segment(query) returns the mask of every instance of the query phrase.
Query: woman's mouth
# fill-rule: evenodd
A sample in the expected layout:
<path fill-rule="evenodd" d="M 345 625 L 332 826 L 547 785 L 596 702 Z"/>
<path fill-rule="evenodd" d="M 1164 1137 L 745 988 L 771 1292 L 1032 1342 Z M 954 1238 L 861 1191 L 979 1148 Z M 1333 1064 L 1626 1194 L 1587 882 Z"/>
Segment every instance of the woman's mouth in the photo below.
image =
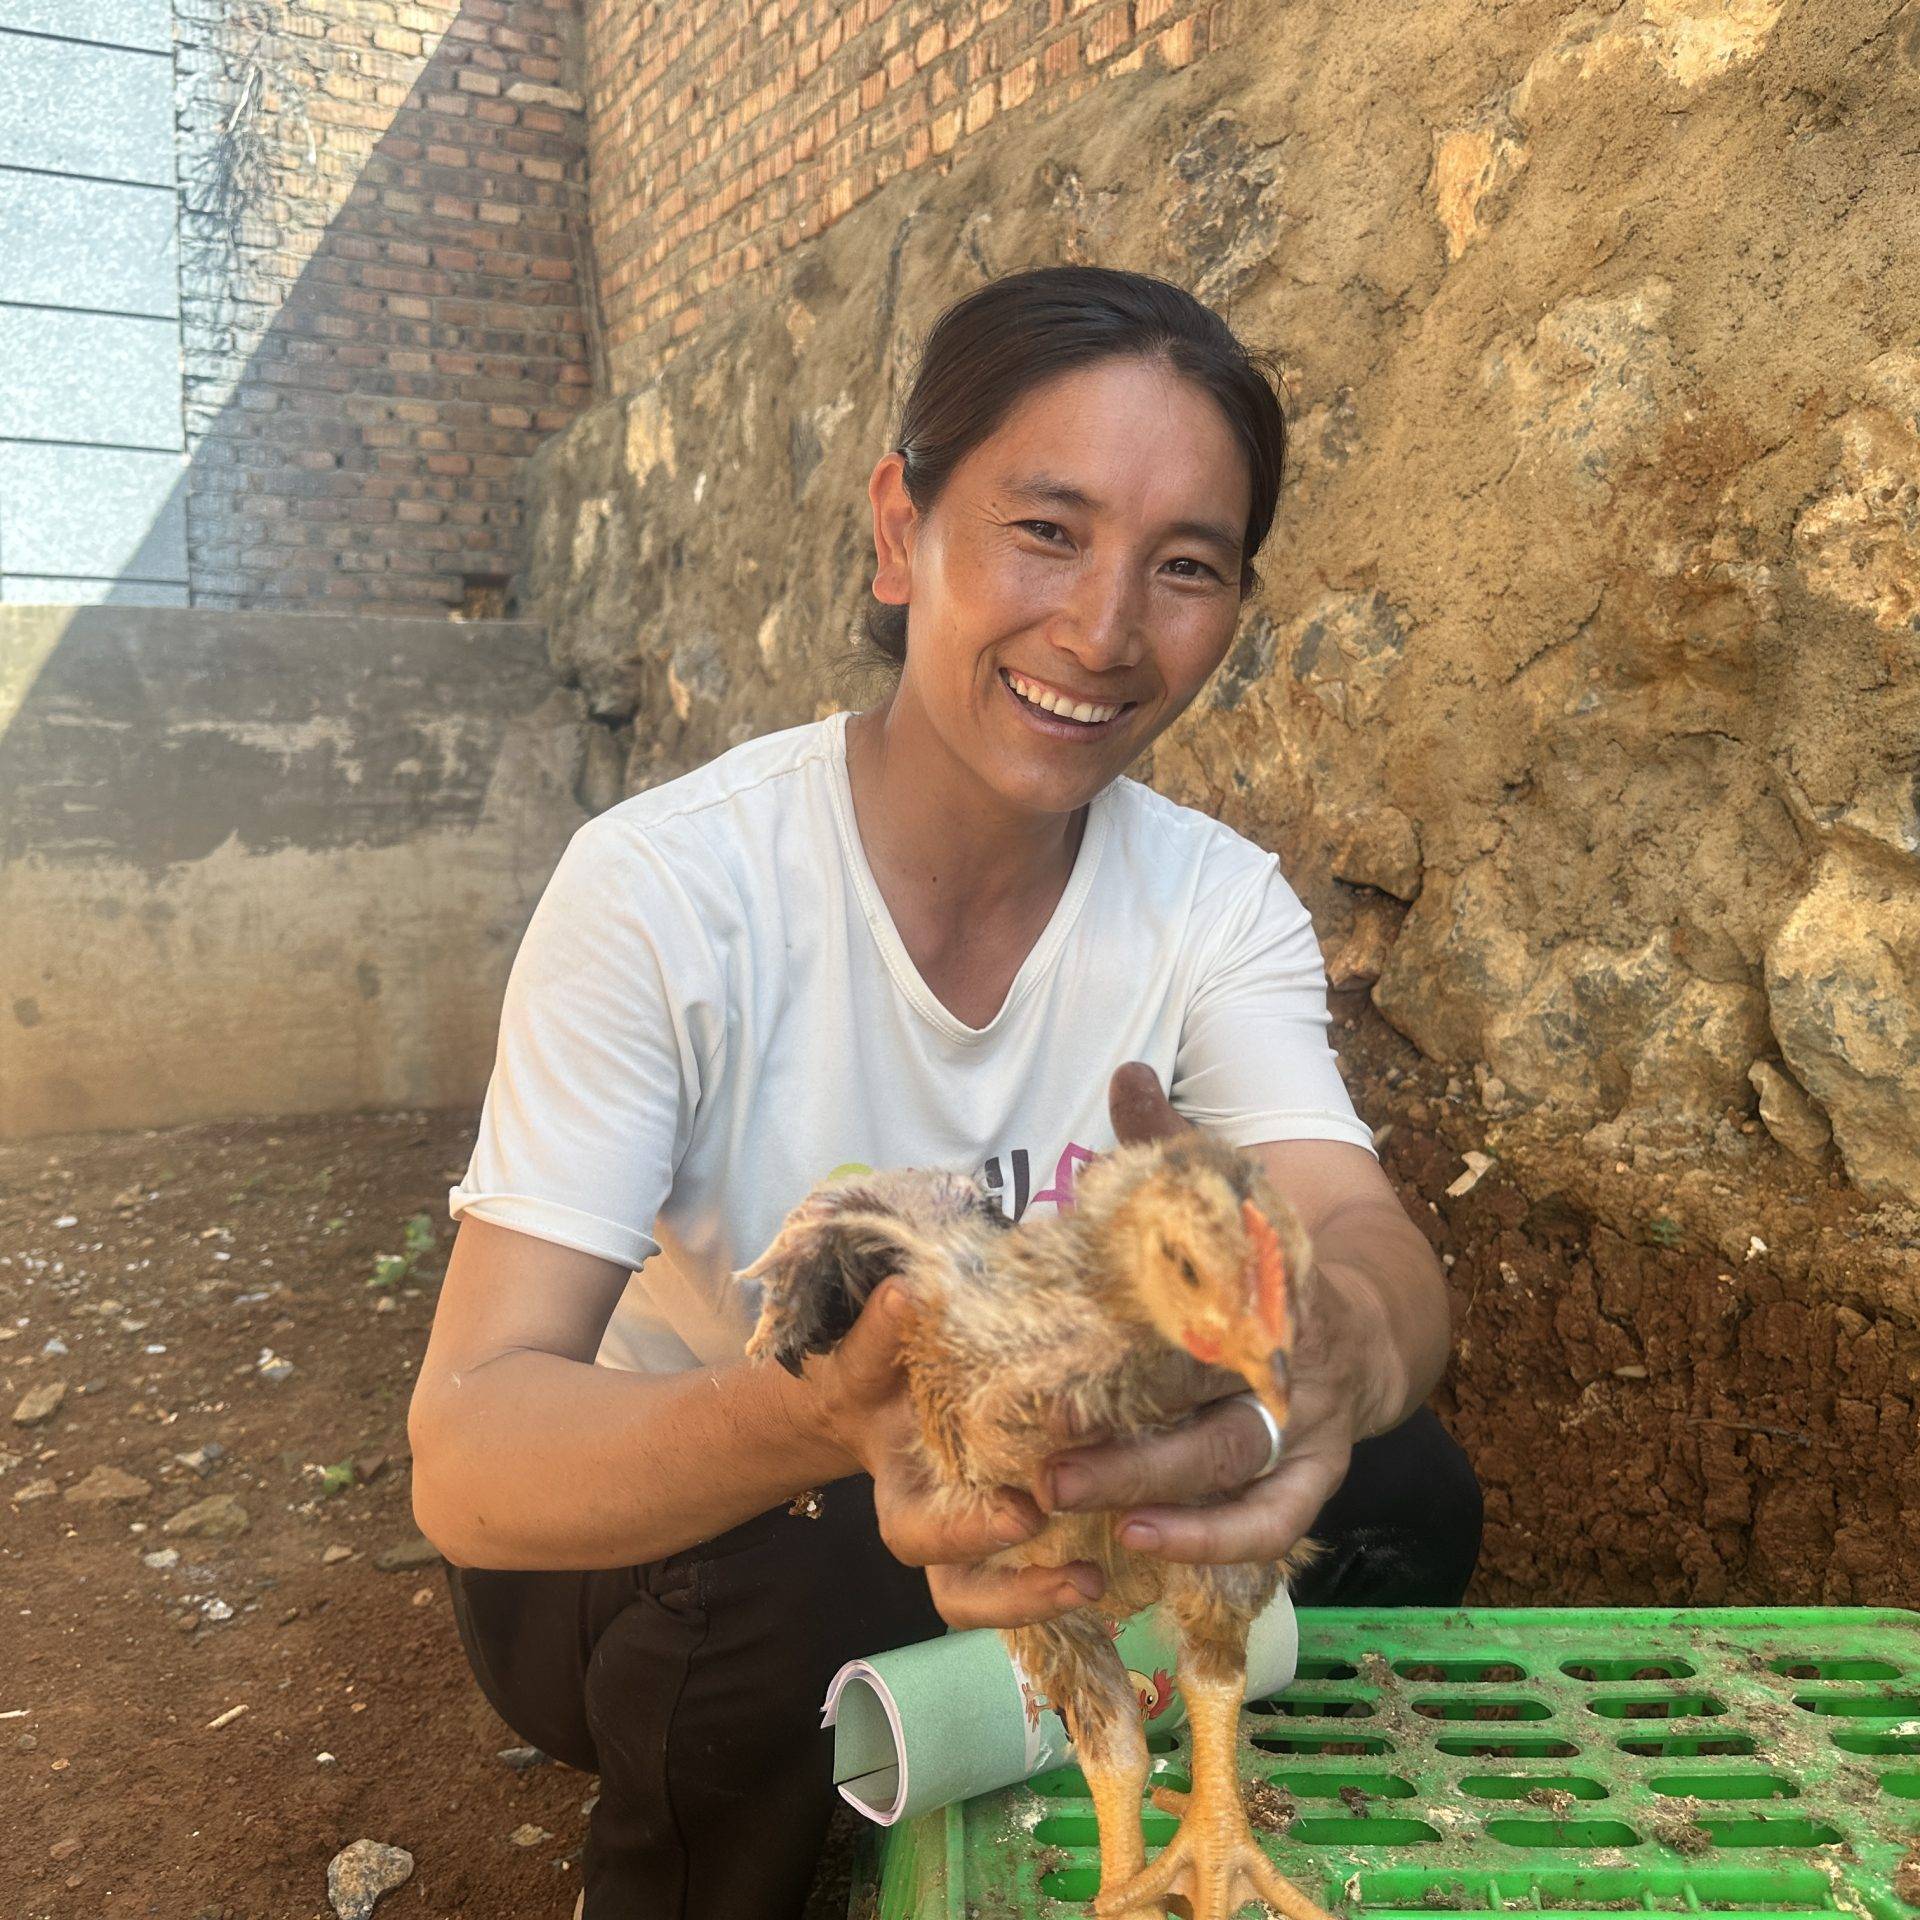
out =
<path fill-rule="evenodd" d="M 997 673 L 1010 698 L 1029 724 L 1051 737 L 1090 740 L 1104 736 L 1116 728 L 1138 703 L 1130 701 L 1113 706 L 1094 706 L 1087 702 L 1067 711 L 1052 711 L 1038 703 L 1038 698 L 1029 699 L 1020 689 L 1024 684 L 1036 697 L 1057 698 L 1049 690 L 1001 667 Z M 1104 717 L 1083 719 L 1073 717 L 1075 711 L 1097 714 Z"/>

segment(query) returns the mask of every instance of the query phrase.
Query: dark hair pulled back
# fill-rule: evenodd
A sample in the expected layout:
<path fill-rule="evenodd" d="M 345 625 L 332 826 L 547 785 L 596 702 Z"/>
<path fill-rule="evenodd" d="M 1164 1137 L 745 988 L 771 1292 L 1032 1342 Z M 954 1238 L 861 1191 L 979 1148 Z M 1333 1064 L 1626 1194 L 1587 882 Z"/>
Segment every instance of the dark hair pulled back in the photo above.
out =
<path fill-rule="evenodd" d="M 1127 270 L 1064 264 L 999 276 L 943 310 L 926 337 L 894 444 L 904 455 L 904 485 L 917 511 L 930 512 L 960 460 L 997 430 L 1025 392 L 1062 373 L 1112 358 L 1158 359 L 1211 395 L 1246 450 L 1252 479 L 1241 580 L 1243 594 L 1259 582 L 1252 561 L 1272 526 L 1283 469 L 1286 435 L 1273 354 L 1248 349 L 1214 310 L 1172 282 Z M 908 608 L 869 600 L 863 613 L 868 655 L 896 669 L 905 663 Z"/>

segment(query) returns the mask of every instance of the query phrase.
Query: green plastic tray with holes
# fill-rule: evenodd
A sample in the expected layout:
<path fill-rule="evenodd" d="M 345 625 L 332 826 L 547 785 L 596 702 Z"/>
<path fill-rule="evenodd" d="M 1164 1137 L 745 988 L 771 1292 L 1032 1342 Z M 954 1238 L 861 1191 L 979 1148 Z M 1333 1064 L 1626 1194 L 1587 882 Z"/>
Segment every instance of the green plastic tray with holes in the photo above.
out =
<path fill-rule="evenodd" d="M 1841 1911 L 1873 1920 L 1914 1920 L 1920 1900 L 1920 1612 L 1850 1609 L 1301 1610 L 1299 1676 L 1280 1698 L 1250 1704 L 1242 1718 L 1242 1778 L 1277 1790 L 1256 1797 L 1262 1842 L 1283 1873 L 1335 1915 L 1391 1914 L 1398 1920 L 1511 1910 L 1552 1912 L 1556 1920 L 1611 1920 L 1624 1911 L 1780 1916 Z M 1095 1812 L 1079 1772 L 1068 1767 L 859 1839 L 851 1920 L 1062 1920 L 1089 1912 L 1098 1879 Z M 1153 1736 L 1155 1784 L 1187 1786 L 1184 1733 Z M 1146 1808 L 1148 1856 L 1174 1831 L 1175 1818 Z"/>

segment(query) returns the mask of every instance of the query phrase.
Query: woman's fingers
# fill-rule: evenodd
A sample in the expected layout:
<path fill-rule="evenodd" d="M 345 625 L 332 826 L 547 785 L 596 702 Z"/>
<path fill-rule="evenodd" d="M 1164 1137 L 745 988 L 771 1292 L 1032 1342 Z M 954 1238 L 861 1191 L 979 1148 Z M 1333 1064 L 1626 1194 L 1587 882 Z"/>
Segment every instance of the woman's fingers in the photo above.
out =
<path fill-rule="evenodd" d="M 933 1565 L 928 1568 L 929 1589 L 942 1618 L 957 1629 L 1024 1626 L 1051 1619 L 1099 1598 L 1105 1585 L 1097 1568 L 1085 1561 L 1058 1566 Z"/>
<path fill-rule="evenodd" d="M 1226 1492 L 1246 1485 L 1267 1460 L 1271 1437 L 1258 1411 L 1237 1398 L 1214 1402 L 1168 1432 L 1073 1449 L 1044 1462 L 1033 1492 L 1048 1511 L 1112 1509 L 1144 1501 L 1183 1501 Z"/>
<path fill-rule="evenodd" d="M 898 1465 L 875 1475 L 875 1505 L 881 1536 L 889 1551 L 906 1565 L 928 1566 L 977 1560 L 1031 1537 L 1044 1523 L 1044 1517 L 1029 1495 L 1017 1488 L 1003 1488 L 991 1499 L 954 1507 L 907 1468 Z"/>
<path fill-rule="evenodd" d="M 1284 1460 L 1274 1473 L 1253 1483 L 1240 1498 L 1208 1507 L 1170 1506 L 1137 1507 L 1126 1515 L 1118 1531 L 1121 1545 L 1171 1561 L 1216 1564 L 1277 1559 L 1309 1532 L 1322 1507 L 1345 1478 L 1352 1454 L 1347 1446 Z"/>

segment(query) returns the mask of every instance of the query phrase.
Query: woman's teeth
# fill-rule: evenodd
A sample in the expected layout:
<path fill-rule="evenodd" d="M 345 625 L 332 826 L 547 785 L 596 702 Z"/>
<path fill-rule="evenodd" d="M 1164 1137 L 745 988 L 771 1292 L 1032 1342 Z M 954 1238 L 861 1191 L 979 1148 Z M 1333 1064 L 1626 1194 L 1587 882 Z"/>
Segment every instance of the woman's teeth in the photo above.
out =
<path fill-rule="evenodd" d="M 1098 706 L 1087 703 L 1074 703 L 1025 679 L 1009 670 L 1005 670 L 1005 679 L 1015 693 L 1030 704 L 1061 717 L 1089 724 L 1097 724 L 1111 718 L 1123 709 L 1120 705 Z"/>

